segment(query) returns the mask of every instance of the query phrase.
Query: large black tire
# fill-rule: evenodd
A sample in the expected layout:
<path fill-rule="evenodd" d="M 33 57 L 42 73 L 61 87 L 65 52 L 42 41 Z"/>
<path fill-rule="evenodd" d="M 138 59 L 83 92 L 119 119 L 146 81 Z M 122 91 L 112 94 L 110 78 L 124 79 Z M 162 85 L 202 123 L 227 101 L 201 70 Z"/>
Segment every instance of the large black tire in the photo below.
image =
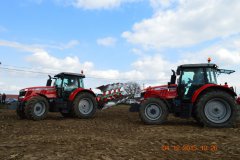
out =
<path fill-rule="evenodd" d="M 87 92 L 85 92 L 77 95 L 74 101 L 73 106 L 73 112 L 74 116 L 79 118 L 86 119 L 91 118 L 95 115 L 97 108 L 97 102 L 94 96 L 91 94 Z"/>
<path fill-rule="evenodd" d="M 168 109 L 166 105 L 161 99 L 154 98 L 150 98 L 141 104 L 139 112 L 140 119 L 146 124 L 160 124 L 164 123 L 167 119 L 169 113 Z"/>
<path fill-rule="evenodd" d="M 49 104 L 47 100 L 43 97 L 39 96 L 34 96 L 36 97 L 33 97 L 27 101 L 24 111 L 25 111 L 25 114 L 28 119 L 37 120 L 41 120 L 45 118 L 46 118 L 49 108 Z"/>
<path fill-rule="evenodd" d="M 24 107 L 22 107 L 18 105 L 17 106 L 16 110 L 17 116 L 21 119 L 26 119 L 27 118 L 24 111 Z"/>
<path fill-rule="evenodd" d="M 210 127 L 234 127 L 236 122 L 237 114 L 237 105 L 235 99 L 231 95 L 226 92 L 217 90 L 213 91 L 210 91 L 205 94 L 198 99 L 195 106 L 195 118 L 197 122 L 205 126 Z"/>

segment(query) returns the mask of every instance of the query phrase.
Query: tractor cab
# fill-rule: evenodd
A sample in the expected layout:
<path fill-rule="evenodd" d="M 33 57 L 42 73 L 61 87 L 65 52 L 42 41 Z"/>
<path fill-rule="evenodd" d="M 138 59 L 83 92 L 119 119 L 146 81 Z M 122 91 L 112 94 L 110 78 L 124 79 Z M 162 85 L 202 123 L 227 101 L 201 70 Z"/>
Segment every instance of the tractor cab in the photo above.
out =
<path fill-rule="evenodd" d="M 81 74 L 73 73 L 63 72 L 54 76 L 54 78 L 52 78 L 50 77 L 47 83 L 47 85 L 51 84 L 51 79 L 55 79 L 53 85 L 56 89 L 57 93 L 57 96 L 60 98 L 68 99 L 69 96 L 75 89 L 80 88 L 84 88 L 84 85 L 83 78 L 85 78 L 85 75 Z"/>
<path fill-rule="evenodd" d="M 218 65 L 206 63 L 208 64 L 188 64 L 182 65 L 177 68 L 177 75 L 179 75 L 178 84 L 178 94 L 182 99 L 186 101 L 191 100 L 192 96 L 195 91 L 201 87 L 206 84 L 217 84 L 217 77 L 218 67 L 216 66 Z"/>
<path fill-rule="evenodd" d="M 97 107 L 96 95 L 94 93 L 91 89 L 85 89 L 84 86 L 83 79 L 86 76 L 82 74 L 74 73 L 63 72 L 58 74 L 53 77 L 49 76 L 46 86 L 32 87 L 26 88 L 21 90 L 19 96 L 19 101 L 17 107 L 17 114 L 20 118 L 24 119 L 24 118 L 36 120 L 40 120 L 45 118 L 48 112 L 60 112 L 63 117 L 68 117 L 89 118 L 93 117 L 96 111 Z M 54 80 L 54 83 L 51 82 Z"/>
<path fill-rule="evenodd" d="M 190 101 L 195 91 L 201 87 L 207 84 L 218 84 L 217 79 L 217 75 L 219 75 L 221 73 L 225 73 L 229 74 L 234 72 L 236 72 L 232 70 L 218 69 L 218 66 L 215 64 L 207 63 L 203 64 L 205 63 L 201 64 L 186 64 L 178 66 L 177 70 L 177 74 L 179 77 L 177 84 L 178 82 L 178 94 L 181 99 L 185 101 Z"/>
<path fill-rule="evenodd" d="M 139 114 L 142 121 L 147 124 L 160 124 L 164 123 L 167 119 L 169 113 L 173 113 L 176 117 L 187 118 L 192 117 L 200 124 L 205 126 L 214 127 L 231 127 L 235 125 L 237 115 L 236 94 L 233 89 L 233 87 L 229 87 L 226 83 L 222 85 L 217 83 L 217 76 L 222 73 L 230 74 L 236 71 L 233 70 L 219 69 L 217 65 L 210 63 L 209 59 L 209 63 L 193 64 L 185 64 L 178 66 L 178 67 L 176 72 L 172 70 L 173 74 L 169 83 L 165 85 L 148 88 L 144 94 L 144 96 L 139 108 Z M 177 76 L 178 77 L 177 84 L 176 82 Z"/>

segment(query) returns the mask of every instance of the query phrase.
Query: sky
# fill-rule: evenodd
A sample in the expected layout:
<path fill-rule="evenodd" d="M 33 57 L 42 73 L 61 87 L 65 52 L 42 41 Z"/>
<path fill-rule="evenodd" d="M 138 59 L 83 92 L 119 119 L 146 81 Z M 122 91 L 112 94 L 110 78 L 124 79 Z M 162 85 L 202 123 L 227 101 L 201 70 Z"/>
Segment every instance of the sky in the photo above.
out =
<path fill-rule="evenodd" d="M 60 72 L 73 72 L 80 73 L 82 69 L 86 75 L 85 84 L 86 88 L 95 88 L 101 85 L 112 83 L 134 81 L 146 87 L 165 84 L 169 81 L 172 69 L 176 69 L 178 65 L 190 63 L 206 63 L 209 56 L 220 68 L 237 70 L 232 75 L 221 75 L 219 83 L 229 82 L 228 84 L 237 88 L 238 94 L 240 90 L 239 76 L 240 52 L 240 19 L 239 12 L 240 0 L 211 0 L 207 1 L 197 0 L 95 0 L 9 0 L 11 1 L 0 1 L 0 93 L 17 94 L 20 89 L 32 86 L 45 86 L 48 74 L 53 75 Z"/>

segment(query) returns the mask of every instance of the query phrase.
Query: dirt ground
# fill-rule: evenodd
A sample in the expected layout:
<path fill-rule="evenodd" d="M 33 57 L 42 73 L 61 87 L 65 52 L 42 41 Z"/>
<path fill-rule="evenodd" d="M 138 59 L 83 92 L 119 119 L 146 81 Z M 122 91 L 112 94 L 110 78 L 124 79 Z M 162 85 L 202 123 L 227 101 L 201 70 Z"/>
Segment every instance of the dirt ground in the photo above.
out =
<path fill-rule="evenodd" d="M 6 160 L 15 159 L 22 159 L 26 160 L 39 159 L 51 159 L 55 160 L 68 159 L 110 160 L 141 159 L 172 160 L 206 160 L 211 159 L 222 160 L 229 160 L 240 159 L 240 124 L 235 128 L 227 128 L 219 129 L 199 127 L 192 119 L 185 120 L 169 116 L 168 122 L 163 125 L 144 125 L 139 119 L 137 113 L 132 113 L 128 112 L 128 106 L 118 106 L 102 111 L 98 111 L 94 119 L 82 120 L 84 119 L 66 119 L 57 113 L 50 113 L 46 120 L 41 121 L 21 120 L 17 118 L 14 110 L 0 109 L 0 159 Z"/>

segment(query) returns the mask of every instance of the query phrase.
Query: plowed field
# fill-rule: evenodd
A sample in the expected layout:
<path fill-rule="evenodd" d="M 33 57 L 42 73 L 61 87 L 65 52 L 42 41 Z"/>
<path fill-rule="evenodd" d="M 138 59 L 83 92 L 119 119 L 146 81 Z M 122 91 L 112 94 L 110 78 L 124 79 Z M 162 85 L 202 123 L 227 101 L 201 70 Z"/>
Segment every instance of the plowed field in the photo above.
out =
<path fill-rule="evenodd" d="M 55 160 L 64 159 L 79 159 L 83 160 L 86 159 L 93 160 L 97 159 L 104 160 L 146 159 L 167 160 L 206 160 L 210 159 L 223 160 L 240 160 L 240 124 L 235 128 L 226 128 L 220 129 L 199 127 L 194 120 L 190 119 L 186 120 L 169 116 L 168 121 L 163 125 L 144 125 L 139 119 L 137 113 L 128 113 L 128 106 L 117 106 L 103 111 L 98 111 L 95 117 L 87 120 L 79 119 L 66 119 L 57 113 L 49 113 L 47 119 L 42 121 L 21 120 L 17 118 L 14 110 L 0 109 L 0 159 L 6 160 L 11 159 L 24 159 L 28 160 L 35 159 L 51 159 Z"/>

